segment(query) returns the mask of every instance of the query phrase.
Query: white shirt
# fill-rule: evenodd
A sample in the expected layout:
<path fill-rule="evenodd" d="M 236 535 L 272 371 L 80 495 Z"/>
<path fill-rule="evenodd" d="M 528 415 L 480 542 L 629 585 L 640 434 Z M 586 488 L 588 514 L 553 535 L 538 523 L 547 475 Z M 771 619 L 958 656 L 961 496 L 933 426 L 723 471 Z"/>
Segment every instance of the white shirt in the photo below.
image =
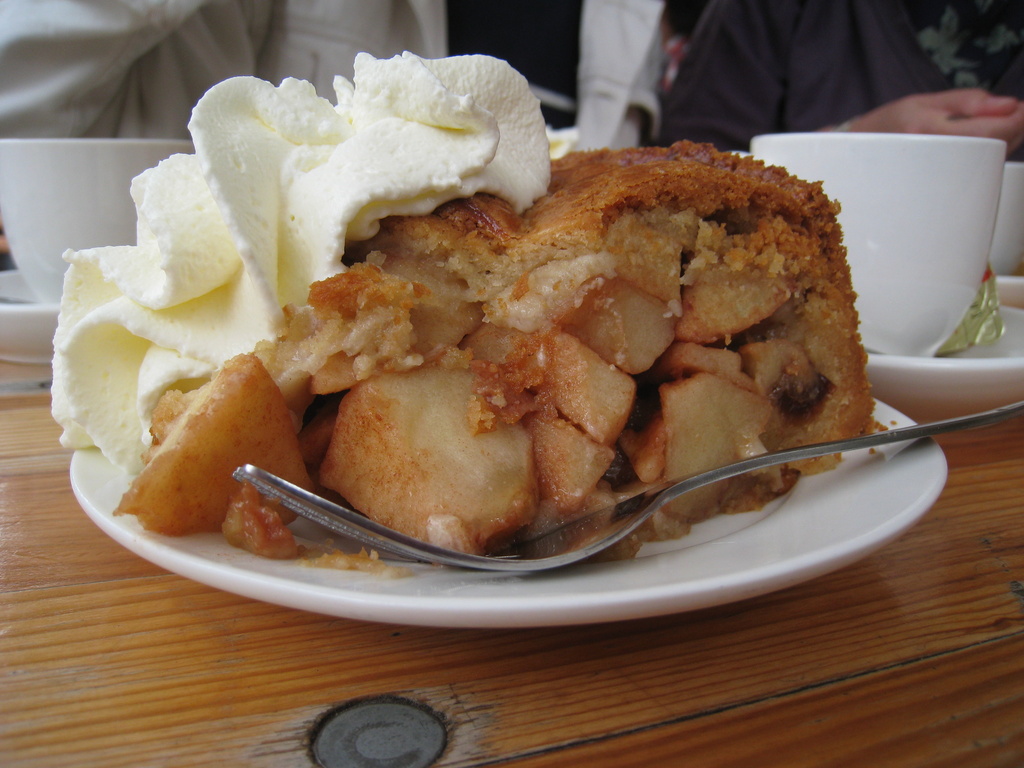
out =
<path fill-rule="evenodd" d="M 382 58 L 408 50 L 430 59 L 447 55 L 447 18 L 444 0 L 0 0 L 0 136 L 72 137 L 121 136 L 188 138 L 187 124 L 192 107 L 211 85 L 229 77 L 251 73 L 275 83 L 288 76 L 311 81 L 322 96 L 331 97 L 335 74 L 351 78 L 354 55 L 362 50 Z M 580 148 L 632 146 L 640 141 L 640 113 L 656 124 L 658 112 L 656 85 L 660 74 L 660 0 L 585 0 L 581 25 L 581 56 L 578 75 L 577 121 Z"/>
<path fill-rule="evenodd" d="M 634 147 L 641 141 L 644 121 L 648 121 L 652 136 L 657 133 L 659 115 L 658 84 L 664 67 L 659 27 L 664 4 L 659 0 L 584 0 L 580 36 L 580 59 L 577 78 L 577 126 L 580 135 L 579 149 Z"/>
<path fill-rule="evenodd" d="M 355 53 L 365 50 L 381 58 L 408 50 L 429 58 L 446 55 L 446 19 L 442 0 L 65 0 L 0 0 L 0 136 L 70 137 L 75 136 L 136 136 L 188 138 L 187 123 L 192 107 L 211 85 L 229 77 L 252 73 L 276 83 L 288 75 L 312 81 L 322 95 L 332 94 L 334 75 L 351 76 Z"/>

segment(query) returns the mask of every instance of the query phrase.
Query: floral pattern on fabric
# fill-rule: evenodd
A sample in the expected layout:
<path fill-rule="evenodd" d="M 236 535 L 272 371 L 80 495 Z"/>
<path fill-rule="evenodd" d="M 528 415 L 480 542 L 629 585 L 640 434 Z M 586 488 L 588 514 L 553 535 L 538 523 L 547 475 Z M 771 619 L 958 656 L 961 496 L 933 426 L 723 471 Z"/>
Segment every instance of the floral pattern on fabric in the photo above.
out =
<path fill-rule="evenodd" d="M 1020 0 L 904 0 L 917 34 L 918 41 L 954 87 L 977 87 L 991 89 L 1024 45 L 1024 3 Z"/>

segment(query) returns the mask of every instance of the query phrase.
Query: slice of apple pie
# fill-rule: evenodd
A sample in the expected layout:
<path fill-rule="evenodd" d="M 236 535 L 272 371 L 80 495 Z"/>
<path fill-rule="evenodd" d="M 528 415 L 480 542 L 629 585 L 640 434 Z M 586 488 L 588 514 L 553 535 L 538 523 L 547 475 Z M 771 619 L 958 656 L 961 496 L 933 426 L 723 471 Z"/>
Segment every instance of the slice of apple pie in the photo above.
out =
<path fill-rule="evenodd" d="M 670 147 L 576 153 L 554 163 L 550 193 L 519 217 L 505 201 L 483 194 L 445 204 L 428 216 L 387 218 L 371 240 L 347 244 L 346 271 L 311 287 L 308 305 L 289 309 L 289 328 L 281 338 L 259 345 L 249 363 L 264 366 L 296 419 L 298 439 L 250 440 L 251 450 L 232 452 L 231 461 L 307 468 L 303 482 L 344 499 L 370 517 L 419 538 L 473 552 L 493 552 L 512 538 L 606 505 L 642 484 L 687 475 L 764 451 L 858 434 L 873 429 L 871 398 L 836 208 L 819 188 L 755 161 L 687 142 Z M 829 469 L 835 457 L 749 475 L 692 493 L 655 515 L 632 542 L 683 536 L 692 523 L 715 514 L 757 508 L 790 488 L 800 474 Z M 172 462 L 158 460 L 162 449 L 182 451 L 189 440 L 204 440 L 200 416 L 185 405 L 175 414 L 174 440 L 161 442 L 136 484 L 167 485 L 154 476 Z M 216 398 L 191 398 L 205 408 L 257 394 L 221 380 Z M 208 471 L 225 471 L 211 459 Z"/>

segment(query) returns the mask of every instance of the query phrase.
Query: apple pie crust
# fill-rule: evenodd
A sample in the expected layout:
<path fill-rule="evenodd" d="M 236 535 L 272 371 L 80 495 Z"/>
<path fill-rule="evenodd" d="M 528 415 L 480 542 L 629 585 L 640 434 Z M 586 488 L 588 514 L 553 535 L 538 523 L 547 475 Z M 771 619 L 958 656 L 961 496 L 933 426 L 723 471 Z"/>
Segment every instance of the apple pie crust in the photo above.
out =
<path fill-rule="evenodd" d="M 288 331 L 229 364 L 197 394 L 167 394 L 166 419 L 155 419 L 153 455 L 120 507 L 151 529 L 174 534 L 220 528 L 237 490 L 228 483 L 203 483 L 205 512 L 162 511 L 158 494 L 138 489 L 166 487 L 160 466 L 193 473 L 175 487 L 188 500 L 187 480 L 247 462 L 287 472 L 297 483 L 343 499 L 368 516 L 418 538 L 472 552 L 494 552 L 511 539 L 603 506 L 647 483 L 680 477 L 764 451 L 871 431 L 873 408 L 836 207 L 818 186 L 756 161 L 685 142 L 668 147 L 576 153 L 554 162 L 550 192 L 520 216 L 501 199 L 482 194 L 442 205 L 430 215 L 386 218 L 373 238 L 346 246 L 346 271 L 311 287 L 307 306 L 288 308 Z M 737 478 L 681 498 L 652 518 L 620 555 L 646 540 L 679 537 L 694 523 L 717 513 L 756 509 L 790 488 L 800 475 L 829 469 L 838 459 L 829 457 Z M 242 437 L 228 445 L 207 433 L 214 407 L 272 426 L 234 430 Z M 235 532 L 245 520 L 245 505 L 235 502 L 229 527 Z M 187 462 L 160 459 L 167 451 L 188 456 Z M 143 496 L 151 506 L 144 510 L 131 500 Z"/>

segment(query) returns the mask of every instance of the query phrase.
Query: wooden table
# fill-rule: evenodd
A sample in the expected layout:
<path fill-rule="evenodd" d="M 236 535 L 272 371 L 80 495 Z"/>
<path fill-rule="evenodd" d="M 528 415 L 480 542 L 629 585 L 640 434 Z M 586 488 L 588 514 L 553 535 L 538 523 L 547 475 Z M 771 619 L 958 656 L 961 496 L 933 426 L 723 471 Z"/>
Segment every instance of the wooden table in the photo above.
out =
<path fill-rule="evenodd" d="M 0 364 L 0 754 L 1 766 L 311 766 L 311 736 L 326 712 L 363 699 L 408 700 L 441 715 L 448 743 L 435 766 L 574 766 L 1013 766 L 1024 766 L 1024 420 L 941 439 L 951 468 L 947 488 L 923 521 L 892 545 L 841 571 L 768 596 L 684 614 L 586 627 L 508 630 L 451 630 L 362 623 L 285 609 L 227 594 L 168 573 L 121 548 L 97 529 L 79 508 L 68 485 L 69 452 L 60 448 L 47 392 L 32 383 L 48 369 Z"/>

